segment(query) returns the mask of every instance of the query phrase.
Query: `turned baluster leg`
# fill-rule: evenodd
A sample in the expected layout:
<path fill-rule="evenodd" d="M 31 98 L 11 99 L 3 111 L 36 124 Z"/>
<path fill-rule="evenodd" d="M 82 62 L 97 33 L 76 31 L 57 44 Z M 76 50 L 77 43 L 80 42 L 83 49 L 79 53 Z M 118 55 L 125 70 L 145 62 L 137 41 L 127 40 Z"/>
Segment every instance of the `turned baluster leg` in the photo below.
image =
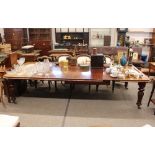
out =
<path fill-rule="evenodd" d="M 15 100 L 16 100 L 15 91 L 15 86 L 13 80 L 9 88 L 10 98 L 11 96 L 11 102 L 16 103 Z"/>
<path fill-rule="evenodd" d="M 8 100 L 9 103 L 11 103 L 9 91 L 9 82 L 6 78 L 4 81 L 4 82 L 6 93 Z"/>
<path fill-rule="evenodd" d="M 146 85 L 146 83 L 144 82 L 138 82 L 139 87 L 138 90 L 138 96 L 137 103 L 136 103 L 138 107 L 138 109 L 142 109 L 141 108 L 142 102 L 141 104 L 142 100 L 142 99 L 144 95 L 144 89 Z"/>
<path fill-rule="evenodd" d="M 4 82 L 6 89 L 6 93 L 8 100 L 9 103 L 13 102 L 14 104 L 16 99 L 15 94 L 15 88 L 14 81 L 12 80 L 7 80 L 7 78 Z"/>

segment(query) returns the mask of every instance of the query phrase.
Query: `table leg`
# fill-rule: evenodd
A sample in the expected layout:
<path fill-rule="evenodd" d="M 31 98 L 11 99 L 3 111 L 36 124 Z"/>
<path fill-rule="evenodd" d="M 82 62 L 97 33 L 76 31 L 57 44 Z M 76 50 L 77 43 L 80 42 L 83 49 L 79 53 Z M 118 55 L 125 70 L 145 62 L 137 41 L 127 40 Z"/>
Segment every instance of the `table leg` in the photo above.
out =
<path fill-rule="evenodd" d="M 6 93 L 8 100 L 9 103 L 13 102 L 11 103 L 16 103 L 15 100 L 16 102 L 15 89 L 14 80 L 8 80 L 6 79 L 5 81 Z"/>
<path fill-rule="evenodd" d="M 142 100 L 142 99 L 144 95 L 144 89 L 146 85 L 146 83 L 144 82 L 138 82 L 139 87 L 138 90 L 138 96 L 137 103 L 136 103 L 138 107 L 138 109 L 142 109 L 141 108 L 142 102 L 141 104 Z"/>

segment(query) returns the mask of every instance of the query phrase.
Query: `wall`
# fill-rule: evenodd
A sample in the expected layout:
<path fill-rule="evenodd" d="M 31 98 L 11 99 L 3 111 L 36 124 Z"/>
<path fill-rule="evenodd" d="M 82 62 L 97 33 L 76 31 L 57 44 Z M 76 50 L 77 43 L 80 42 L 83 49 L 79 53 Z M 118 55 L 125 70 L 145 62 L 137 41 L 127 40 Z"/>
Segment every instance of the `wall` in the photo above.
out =
<path fill-rule="evenodd" d="M 129 28 L 127 33 L 126 36 L 127 34 L 130 38 L 130 41 L 135 41 L 139 40 L 137 41 L 142 42 L 144 43 L 144 39 L 147 38 L 152 38 L 152 36 L 153 28 Z M 150 47 L 148 46 L 143 46 L 142 49 L 142 54 L 144 54 L 148 55 L 147 60 L 148 60 L 150 52 Z"/>
<path fill-rule="evenodd" d="M 4 33 L 4 29 L 2 28 L 0 28 L 0 32 L 3 39 Z"/>
<path fill-rule="evenodd" d="M 130 36 L 130 40 L 133 41 L 139 40 L 140 42 L 144 42 L 144 39 L 147 38 L 152 38 L 152 33 L 153 29 L 129 29 L 129 30 L 126 35 Z"/>
<path fill-rule="evenodd" d="M 116 30 L 118 29 L 114 28 L 91 28 L 89 31 L 89 46 L 92 47 L 100 47 L 104 46 L 104 35 L 110 35 L 111 37 L 111 46 L 115 46 L 116 45 L 117 37 L 117 32 Z M 99 38 L 97 38 L 97 35 L 99 35 Z"/>

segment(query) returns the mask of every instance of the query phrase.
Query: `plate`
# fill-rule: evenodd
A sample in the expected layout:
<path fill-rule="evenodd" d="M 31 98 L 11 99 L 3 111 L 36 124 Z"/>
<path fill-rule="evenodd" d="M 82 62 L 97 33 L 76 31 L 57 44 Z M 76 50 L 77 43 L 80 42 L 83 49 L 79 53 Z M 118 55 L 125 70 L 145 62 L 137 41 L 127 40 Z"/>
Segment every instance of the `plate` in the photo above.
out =
<path fill-rule="evenodd" d="M 115 77 L 116 79 L 117 75 L 110 74 L 111 77 Z"/>

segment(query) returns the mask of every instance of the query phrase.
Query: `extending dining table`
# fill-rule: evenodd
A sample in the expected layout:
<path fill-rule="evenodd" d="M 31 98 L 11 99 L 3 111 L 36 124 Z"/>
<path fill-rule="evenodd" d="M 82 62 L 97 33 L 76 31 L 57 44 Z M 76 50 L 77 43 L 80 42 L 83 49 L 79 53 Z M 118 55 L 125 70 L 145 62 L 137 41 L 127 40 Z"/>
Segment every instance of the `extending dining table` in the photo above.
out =
<path fill-rule="evenodd" d="M 106 81 L 110 81 L 115 82 L 119 81 L 128 82 L 134 82 L 138 84 L 138 90 L 137 101 L 136 103 L 138 107 L 138 109 L 140 109 L 142 104 L 142 99 L 144 95 L 144 89 L 146 85 L 150 80 L 148 77 L 135 67 L 133 66 L 127 66 L 123 69 L 127 70 L 131 69 L 135 71 L 139 75 L 138 77 L 130 76 L 125 76 L 124 78 L 120 78 L 111 76 L 111 74 L 107 73 L 105 68 L 93 68 L 89 67 L 85 68 L 82 68 L 78 66 L 66 66 L 64 67 L 53 64 L 49 65 L 49 70 L 44 69 L 41 71 L 36 70 L 37 66 L 36 63 L 31 62 L 33 63 L 26 63 L 22 66 L 22 70 L 17 72 L 13 70 L 9 72 L 9 70 L 3 77 L 5 80 L 6 89 L 6 93 L 8 98 L 8 102 L 13 102 L 14 104 L 16 100 L 16 96 L 14 92 L 15 90 L 14 84 L 14 80 L 37 80 L 58 81 L 63 81 L 67 82 L 68 81 L 76 84 L 81 83 L 91 83 L 95 82 L 96 83 L 100 83 Z"/>

